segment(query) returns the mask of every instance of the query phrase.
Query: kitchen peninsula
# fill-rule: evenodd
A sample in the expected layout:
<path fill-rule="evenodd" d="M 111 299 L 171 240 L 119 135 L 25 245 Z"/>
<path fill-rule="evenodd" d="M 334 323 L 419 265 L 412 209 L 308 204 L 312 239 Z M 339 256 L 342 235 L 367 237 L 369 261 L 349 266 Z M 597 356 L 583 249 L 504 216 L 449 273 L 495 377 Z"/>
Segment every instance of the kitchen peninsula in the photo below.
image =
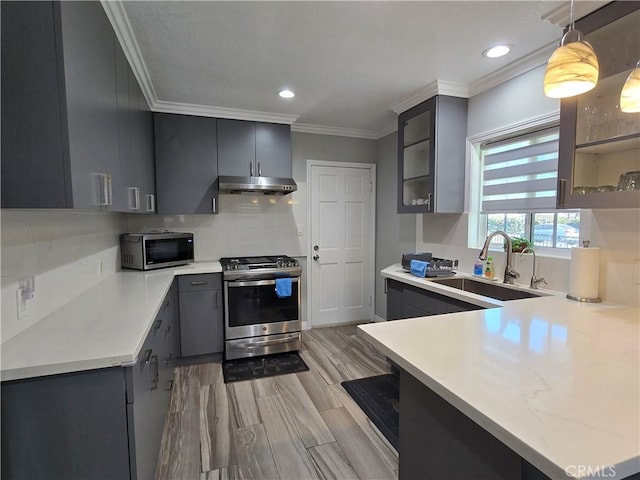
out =
<path fill-rule="evenodd" d="M 358 333 L 401 367 L 400 396 L 400 478 L 445 478 L 469 478 L 470 471 L 485 478 L 640 478 L 640 417 L 639 309 L 634 307 L 605 304 L 582 304 L 554 295 L 495 304 L 487 309 L 358 326 Z M 444 294 L 452 289 L 406 274 L 396 265 L 382 271 L 385 277 Z M 478 296 L 471 294 L 466 301 L 473 302 Z"/>

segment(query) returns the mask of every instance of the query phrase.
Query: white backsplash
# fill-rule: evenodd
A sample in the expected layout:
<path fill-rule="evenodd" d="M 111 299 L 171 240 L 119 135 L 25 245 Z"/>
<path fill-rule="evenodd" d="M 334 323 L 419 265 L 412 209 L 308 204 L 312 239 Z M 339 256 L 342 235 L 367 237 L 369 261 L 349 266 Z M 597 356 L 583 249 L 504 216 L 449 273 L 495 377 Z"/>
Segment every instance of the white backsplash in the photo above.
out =
<path fill-rule="evenodd" d="M 1 339 L 5 342 L 102 280 L 119 269 L 119 234 L 126 230 L 126 215 L 55 210 L 3 210 L 1 212 L 2 237 L 1 268 L 2 306 Z M 35 277 L 35 294 L 33 299 L 28 301 L 28 315 L 18 321 L 16 294 L 19 282 L 29 277 Z"/>
<path fill-rule="evenodd" d="M 606 210 L 595 211 L 583 210 L 581 216 L 581 238 L 590 240 L 592 246 L 601 247 L 600 280 L 599 294 L 603 300 L 620 304 L 640 306 L 640 285 L 634 283 L 637 266 L 636 262 L 640 262 L 640 214 L 638 209 Z M 416 251 L 426 251 L 443 258 L 458 259 L 460 263 L 460 270 L 471 273 L 480 248 L 468 248 L 468 214 L 452 214 L 450 215 L 417 215 L 416 236 Z M 569 291 L 569 271 L 570 259 L 545 255 L 538 255 L 536 276 L 545 278 L 549 289 L 564 292 Z M 514 267 L 521 275 L 517 282 L 527 286 L 531 277 L 533 259 L 531 255 L 516 255 L 514 257 Z M 502 277 L 506 260 L 506 254 L 492 251 L 497 276 Z"/>
<path fill-rule="evenodd" d="M 195 261 L 206 261 L 217 260 L 221 257 L 249 255 L 284 254 L 291 256 L 302 256 L 306 250 L 307 227 L 306 216 L 306 182 L 297 182 L 298 191 L 285 196 L 245 195 L 220 195 L 218 200 L 220 213 L 216 215 L 155 215 L 151 216 L 129 215 L 127 220 L 128 230 L 133 233 L 158 229 L 193 233 L 195 237 Z M 296 235 L 297 226 L 301 227 L 303 236 Z"/>

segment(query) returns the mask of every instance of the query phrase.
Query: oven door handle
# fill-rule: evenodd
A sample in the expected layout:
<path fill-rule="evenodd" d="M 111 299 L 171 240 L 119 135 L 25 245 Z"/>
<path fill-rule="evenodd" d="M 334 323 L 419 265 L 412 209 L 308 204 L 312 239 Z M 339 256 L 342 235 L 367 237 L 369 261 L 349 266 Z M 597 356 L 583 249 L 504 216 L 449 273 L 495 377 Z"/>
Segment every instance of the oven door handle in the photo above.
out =
<path fill-rule="evenodd" d="M 275 285 L 275 279 L 271 280 L 267 280 L 245 281 L 228 281 L 226 282 L 229 287 L 241 287 L 262 286 Z M 294 283 L 299 283 L 299 277 L 291 277 L 291 281 Z"/>
<path fill-rule="evenodd" d="M 272 345 L 287 343 L 293 342 L 299 339 L 296 335 L 291 337 L 283 338 L 282 339 L 270 340 L 255 342 L 250 342 L 238 344 L 235 344 L 234 347 L 249 348 L 255 348 Z"/>

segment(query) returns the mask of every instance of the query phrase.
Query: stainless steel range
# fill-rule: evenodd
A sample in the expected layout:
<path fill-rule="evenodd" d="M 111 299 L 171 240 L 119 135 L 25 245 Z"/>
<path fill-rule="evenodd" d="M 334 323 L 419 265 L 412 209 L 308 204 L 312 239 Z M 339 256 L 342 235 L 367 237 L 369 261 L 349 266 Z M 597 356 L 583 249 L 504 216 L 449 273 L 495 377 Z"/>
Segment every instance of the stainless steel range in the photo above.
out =
<path fill-rule="evenodd" d="M 223 270 L 225 313 L 225 359 L 232 359 L 298 350 L 301 348 L 301 328 L 300 279 L 302 268 L 297 260 L 287 256 L 275 256 L 220 258 Z M 276 291 L 276 279 L 290 279 L 290 295 L 279 296 Z M 286 291 L 288 280 L 278 281 L 284 285 Z"/>

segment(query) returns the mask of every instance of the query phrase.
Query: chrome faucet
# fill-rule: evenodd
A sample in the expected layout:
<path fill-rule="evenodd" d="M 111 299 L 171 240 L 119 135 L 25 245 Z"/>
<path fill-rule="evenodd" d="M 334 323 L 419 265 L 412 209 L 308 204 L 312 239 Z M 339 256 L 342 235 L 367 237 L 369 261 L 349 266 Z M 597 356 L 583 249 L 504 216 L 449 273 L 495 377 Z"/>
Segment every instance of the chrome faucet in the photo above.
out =
<path fill-rule="evenodd" d="M 495 231 L 488 236 L 477 258 L 483 261 L 487 258 L 489 246 L 491 241 L 496 235 L 500 235 L 505 239 L 507 251 L 507 257 L 503 283 L 513 284 L 515 279 L 519 278 L 520 274 L 512 267 L 512 243 L 508 234 L 502 231 Z"/>
<path fill-rule="evenodd" d="M 530 247 L 526 247 L 521 253 L 523 254 L 529 252 L 533 253 L 533 259 L 532 276 L 530 280 L 530 289 L 538 289 L 538 285 L 541 284 L 547 285 L 546 281 L 543 277 L 537 278 L 535 274 L 536 272 L 536 255 L 534 250 Z"/>

